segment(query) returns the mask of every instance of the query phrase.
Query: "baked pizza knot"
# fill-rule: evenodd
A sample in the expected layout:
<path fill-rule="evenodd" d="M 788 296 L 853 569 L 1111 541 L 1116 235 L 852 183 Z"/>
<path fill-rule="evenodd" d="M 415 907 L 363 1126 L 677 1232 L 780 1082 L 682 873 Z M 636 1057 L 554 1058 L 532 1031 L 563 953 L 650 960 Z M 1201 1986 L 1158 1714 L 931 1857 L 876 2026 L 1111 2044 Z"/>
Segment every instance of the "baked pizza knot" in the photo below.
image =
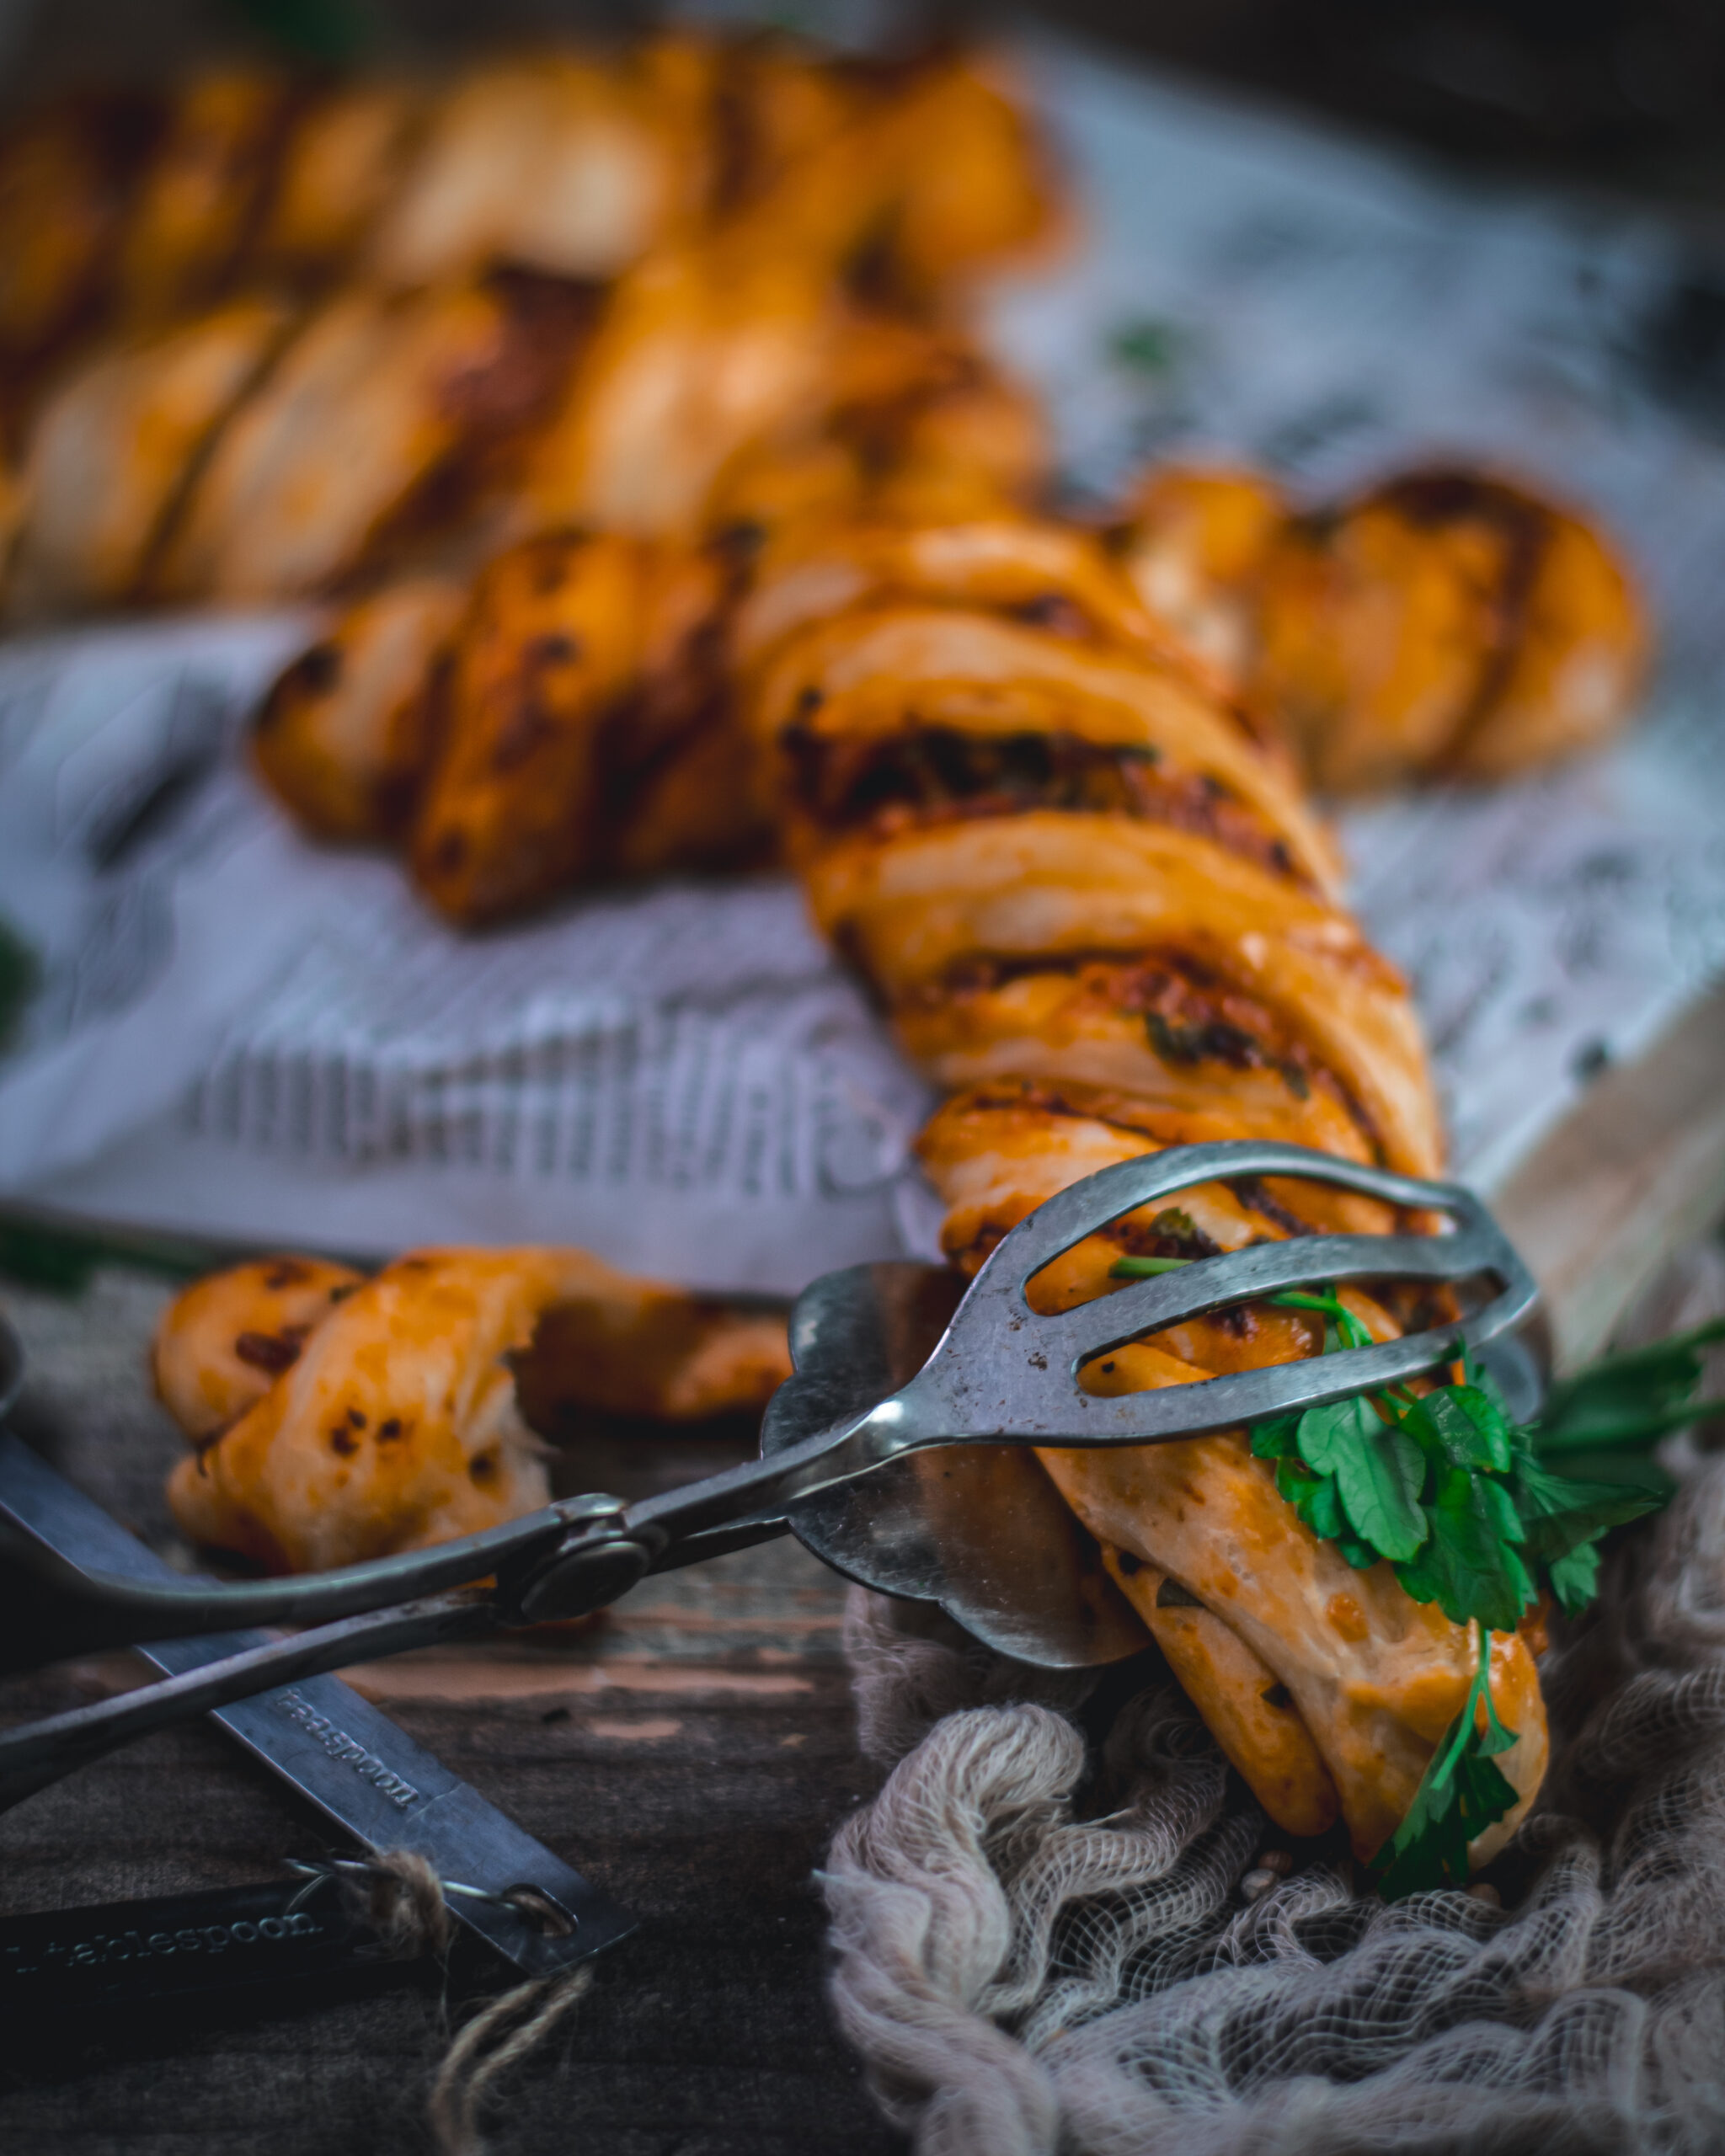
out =
<path fill-rule="evenodd" d="M 825 499 L 903 481 L 904 499 L 974 499 L 979 472 L 1040 480 L 1045 451 L 1037 408 L 981 361 L 956 319 L 977 270 L 1044 247 L 1062 228 L 1059 189 L 1033 128 L 991 63 L 944 48 L 885 67 L 823 58 L 788 40 L 676 31 L 584 51 L 565 45 L 470 61 L 446 81 L 425 73 L 320 83 L 258 67 L 222 67 L 158 91 L 59 100 L 0 133 L 0 452 L 21 471 L 19 566 L 4 604 L 19 620 L 150 602 L 250 603 L 367 592 L 387 576 L 472 573 L 506 541 L 579 525 L 644 536 L 698 537 L 726 498 L 746 515 L 761 490 L 730 468 L 772 441 Z"/>
<path fill-rule="evenodd" d="M 409 1252 L 371 1278 L 323 1260 L 292 1256 L 254 1261 L 194 1284 L 165 1313 L 154 1348 L 158 1392 L 196 1447 L 170 1477 L 168 1498 L 179 1525 L 196 1542 L 235 1552 L 273 1572 L 321 1570 L 480 1531 L 547 1503 L 549 1493 L 545 1438 L 574 1410 L 681 1422 L 758 1410 L 789 1371 L 783 1319 L 622 1274 L 579 1249 L 443 1249 Z"/>
<path fill-rule="evenodd" d="M 899 534 L 859 529 L 766 564 L 739 620 L 746 706 L 765 786 L 819 925 L 864 975 L 906 1051 L 951 1094 L 921 1139 L 922 1166 L 947 1208 L 943 1240 L 953 1263 L 971 1273 L 1016 1223 L 1055 1192 L 1108 1165 L 1180 1143 L 1268 1135 L 1424 1175 L 1439 1168 L 1442 1146 L 1425 1055 L 1405 985 L 1339 905 L 1331 850 L 1282 763 L 1205 664 L 1181 657 L 1118 564 L 1062 531 L 997 525 Z M 1387 1562 L 1358 1571 L 1302 1522 L 1242 1433 L 1168 1445 L 1038 1455 L 1268 1814 L 1291 1833 L 1314 1834 L 1340 1818 L 1362 1857 L 1374 1856 L 1404 1816 L 1439 1741 L 1464 1708 L 1478 1662 L 1476 1634 L 1408 1597 Z M 1054 1310 L 1113 1291 L 1122 1257 L 1184 1259 L 1332 1228 L 1367 1232 L 1430 1225 L 1295 1178 L 1208 1186 L 1125 1218 L 1042 1271 L 1031 1299 Z M 1135 1342 L 1090 1364 L 1082 1382 L 1105 1394 L 1135 1390 L 1322 1353 L 1321 1320 L 1260 1303 Z M 1547 1740 L 1527 1641 L 1496 1635 L 1491 1695 L 1518 1740 L 1498 1760 L 1517 1796 L 1513 1811 L 1473 1844 L 1480 1861 L 1514 1828 L 1540 1783 Z M 1375 1338 L 1436 1321 L 1441 1310 L 1422 1290 L 1343 1291 L 1344 1307 Z"/>
<path fill-rule="evenodd" d="M 1166 467 L 1141 483 L 1109 534 L 1119 562 L 1140 595 L 1224 668 L 1241 693 L 1285 732 L 1313 784 L 1334 795 L 1370 793 L 1423 778 L 1493 782 L 1600 744 L 1627 720 L 1647 669 L 1650 636 L 1645 609 L 1616 551 L 1587 518 L 1527 484 L 1457 464 L 1405 470 L 1338 502 L 1301 510 L 1262 475 L 1220 468 Z"/>

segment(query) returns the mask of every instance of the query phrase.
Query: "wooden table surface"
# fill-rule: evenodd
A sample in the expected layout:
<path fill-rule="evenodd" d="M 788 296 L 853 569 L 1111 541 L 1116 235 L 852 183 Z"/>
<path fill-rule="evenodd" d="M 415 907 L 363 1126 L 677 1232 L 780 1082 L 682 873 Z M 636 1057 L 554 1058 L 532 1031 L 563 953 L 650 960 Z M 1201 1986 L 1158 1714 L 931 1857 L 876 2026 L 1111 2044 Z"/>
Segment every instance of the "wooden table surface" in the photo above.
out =
<path fill-rule="evenodd" d="M 904 2146 L 873 2110 L 825 2005 L 821 1911 L 811 1877 L 836 1825 L 874 1782 L 857 1753 L 840 1646 L 843 1588 L 794 1544 L 777 1544 L 647 1584 L 608 1621 L 556 1645 L 407 1658 L 348 1675 L 489 1799 L 635 1910 L 641 1930 L 599 1961 L 595 1987 L 543 2056 L 510 2075 L 489 2125 L 494 2156 L 590 2149 L 614 2156 L 767 2156 L 810 2150 L 872 2156 Z M 436 1991 L 409 1988 L 275 2020 L 137 2031 L 0 2070 L 0 2148 L 200 2156 L 218 2150 L 343 2156 L 427 2150 L 423 2097 L 448 2032 Z M 210 1726 L 158 1733 L 0 1816 L 0 1913 L 270 1877 L 284 1858 L 329 1848 L 315 1819 Z M 0 1302 L 23 1336 L 33 1375 L 16 1427 L 60 1468 L 159 1548 L 172 1541 L 160 1485 L 181 1441 L 147 1393 L 142 1351 L 165 1289 L 114 1270 L 74 1302 L 0 1287 Z M 0 1684 L 0 1715 L 56 1710 L 133 1679 L 128 1657 L 89 1659 Z M 628 1460 L 590 1444 L 584 1487 L 685 1473 L 717 1461 L 685 1444 L 679 1456 Z"/>

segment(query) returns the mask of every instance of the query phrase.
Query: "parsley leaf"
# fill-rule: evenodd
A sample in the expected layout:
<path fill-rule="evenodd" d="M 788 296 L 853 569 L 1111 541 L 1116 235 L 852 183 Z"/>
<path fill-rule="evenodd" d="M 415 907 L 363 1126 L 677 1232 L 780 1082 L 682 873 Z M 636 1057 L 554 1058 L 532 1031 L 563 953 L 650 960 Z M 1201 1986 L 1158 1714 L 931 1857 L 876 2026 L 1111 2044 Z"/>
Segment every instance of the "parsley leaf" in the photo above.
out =
<path fill-rule="evenodd" d="M 1583 1480 L 1550 1470 L 1525 1444 L 1518 1446 L 1511 1487 L 1517 1512 L 1525 1526 L 1529 1553 L 1543 1563 L 1554 1596 L 1573 1614 L 1594 1597 L 1598 1577 L 1597 1543 L 1610 1529 L 1658 1509 L 1668 1498 L 1674 1486 L 1662 1470 L 1649 1463 L 1635 1461 L 1627 1480 Z"/>
<path fill-rule="evenodd" d="M 1553 1390 L 1543 1416 L 1526 1429 L 1515 1425 L 1496 1381 L 1463 1349 L 1465 1379 L 1416 1395 L 1403 1387 L 1266 1419 L 1250 1433 L 1254 1455 L 1276 1463 L 1278 1488 L 1304 1524 L 1359 1570 L 1386 1559 L 1413 1599 L 1438 1604 L 1454 1622 L 1512 1630 L 1545 1584 L 1567 1611 L 1583 1608 L 1597 1585 L 1596 1543 L 1612 1528 L 1657 1508 L 1674 1486 L 1660 1470 L 1630 1450 L 1614 1456 L 1601 1447 L 1642 1445 L 1706 1411 L 1690 1399 L 1701 1372 L 1701 1349 L 1725 1333 L 1725 1319 L 1648 1348 L 1611 1358 Z M 1370 1344 L 1370 1331 L 1330 1284 L 1272 1293 L 1266 1302 L 1323 1318 L 1325 1355 Z M 1177 1269 L 1190 1260 L 1124 1257 L 1111 1268 L 1116 1278 L 1146 1277 Z M 1588 1476 L 1568 1476 L 1552 1461 L 1586 1450 Z"/>
<path fill-rule="evenodd" d="M 1391 1843 L 1377 1884 L 1385 1900 L 1393 1902 L 1420 1892 L 1466 1885 L 1469 1874 L 1468 1844 L 1514 1806 L 1517 1791 L 1477 1742 L 1468 1748 L 1439 1787 L 1424 1779 Z"/>
<path fill-rule="evenodd" d="M 1530 1434 L 1534 1447 L 1543 1457 L 1622 1445 L 1643 1446 L 1720 1408 L 1723 1403 L 1692 1399 L 1702 1370 L 1701 1350 L 1725 1337 L 1725 1318 L 1719 1318 L 1642 1348 L 1605 1358 L 1553 1387 Z"/>
<path fill-rule="evenodd" d="M 1322 1539 L 1334 1539 L 1344 1530 L 1345 1524 L 1333 1476 L 1315 1473 L 1295 1456 L 1286 1456 L 1278 1462 L 1276 1478 L 1279 1492 L 1308 1527 Z"/>
<path fill-rule="evenodd" d="M 1403 1386 L 1264 1419 L 1250 1432 L 1252 1454 L 1274 1464 L 1278 1490 L 1306 1527 L 1360 1571 L 1386 1559 L 1409 1596 L 1480 1630 L 1480 1663 L 1466 1705 L 1440 1743 L 1403 1821 L 1376 1860 L 1386 1898 L 1466 1881 L 1468 1844 L 1513 1807 L 1517 1793 L 1493 1761 L 1517 1740 L 1498 1721 L 1487 1679 L 1491 1633 L 1513 1631 L 1544 1585 L 1566 1612 L 1581 1610 L 1597 1593 L 1600 1538 L 1667 1502 L 1674 1484 L 1636 1449 L 1725 1404 L 1695 1401 L 1704 1347 L 1725 1337 L 1725 1318 L 1652 1347 L 1608 1359 L 1553 1388 L 1537 1422 L 1518 1427 L 1492 1376 L 1461 1347 L 1465 1378 L 1416 1395 Z M 1265 1302 L 1323 1318 L 1323 1354 L 1370 1345 L 1370 1331 L 1331 1285 L 1272 1293 Z M 1121 1259 L 1111 1268 L 1115 1278 L 1148 1277 L 1188 1262 L 1179 1258 Z M 1569 1475 L 1556 1462 L 1585 1453 L 1586 1475 Z"/>
<path fill-rule="evenodd" d="M 1480 1625 L 1478 1665 L 1464 1706 L 1439 1742 L 1400 1825 L 1375 1860 L 1380 1892 L 1387 1901 L 1467 1881 L 1469 1844 L 1514 1807 L 1518 1792 L 1493 1761 L 1518 1740 L 1498 1718 L 1490 1688 L 1490 1630 Z M 1478 1726 L 1482 1706 L 1486 1726 Z"/>
<path fill-rule="evenodd" d="M 1505 1474 L 1512 1465 L 1508 1413 L 1477 1384 L 1466 1383 L 1438 1388 L 1416 1401 L 1405 1412 L 1402 1424 L 1418 1433 L 1429 1450 L 1439 1451 L 1454 1466 Z"/>
<path fill-rule="evenodd" d="M 1358 1538 L 1391 1560 L 1411 1558 L 1428 1537 L 1429 1529 L 1419 1503 L 1427 1465 L 1418 1446 L 1398 1428 L 1391 1428 L 1368 1400 L 1357 1396 L 1306 1412 L 1298 1425 L 1299 1455 L 1313 1469 L 1334 1478 L 1342 1508 Z"/>
<path fill-rule="evenodd" d="M 1152 379 L 1166 378 L 1173 370 L 1183 343 L 1181 334 L 1171 323 L 1145 316 L 1118 324 L 1108 339 L 1108 355 L 1117 365 Z"/>
<path fill-rule="evenodd" d="M 1598 1593 L 1599 1555 L 1596 1542 L 1586 1541 L 1548 1563 L 1546 1575 L 1556 1600 L 1567 1614 L 1577 1614 L 1594 1600 Z"/>
<path fill-rule="evenodd" d="M 1493 1630 L 1511 1631 L 1537 1596 L 1534 1582 L 1515 1547 L 1503 1537 L 1504 1517 L 1487 1477 L 1451 1466 L 1438 1473 L 1434 1500 L 1423 1508 L 1430 1529 L 1429 1539 L 1411 1560 L 1396 1565 L 1397 1577 L 1414 1601 L 1437 1604 L 1453 1622 L 1464 1624 L 1477 1618 Z"/>
<path fill-rule="evenodd" d="M 1274 1460 L 1298 1454 L 1297 1433 L 1301 1417 L 1296 1412 L 1268 1418 L 1254 1425 L 1251 1432 L 1251 1448 L 1254 1456 Z"/>

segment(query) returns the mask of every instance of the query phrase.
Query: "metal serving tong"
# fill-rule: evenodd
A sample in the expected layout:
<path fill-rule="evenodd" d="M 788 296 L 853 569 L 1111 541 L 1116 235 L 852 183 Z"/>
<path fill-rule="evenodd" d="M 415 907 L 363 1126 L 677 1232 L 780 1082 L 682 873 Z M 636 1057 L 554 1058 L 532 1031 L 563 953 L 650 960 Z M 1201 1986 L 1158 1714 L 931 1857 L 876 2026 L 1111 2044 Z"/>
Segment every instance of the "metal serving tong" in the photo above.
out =
<path fill-rule="evenodd" d="M 987 1643 L 1025 1660 L 1067 1667 L 1114 1661 L 1146 1637 L 1030 1449 L 1136 1445 L 1188 1438 L 1402 1383 L 1493 1342 L 1490 1359 L 1518 1417 L 1536 1412 L 1541 1383 L 1533 1359 L 1512 1337 L 1534 1310 L 1535 1283 L 1482 1204 L 1463 1187 L 1411 1178 L 1288 1145 L 1244 1141 L 1179 1147 L 1110 1166 L 1049 1198 L 1003 1239 L 963 1295 L 943 1268 L 911 1264 L 861 1266 L 818 1278 L 797 1301 L 790 1326 L 794 1374 L 770 1403 L 759 1460 L 637 1503 L 585 1494 L 459 1541 L 318 1575 L 242 1584 L 145 1582 L 79 1569 L 13 1522 L 8 1540 L 40 1585 L 45 1617 L 85 1649 L 280 1625 L 307 1626 L 136 1691 L 0 1736 L 0 1806 L 15 1801 L 125 1741 L 172 1721 L 360 1660 L 579 1615 L 617 1600 L 643 1578 L 790 1531 L 840 1571 L 885 1591 L 937 1602 Z M 1056 1257 L 1124 1214 L 1205 1182 L 1251 1182 L 1266 1176 L 1310 1179 L 1439 1219 L 1439 1233 L 1305 1235 L 1204 1258 L 1054 1315 L 1033 1310 L 1026 1288 Z M 1464 1306 L 1461 1318 L 1384 1343 L 1121 1396 L 1100 1396 L 1081 1388 L 1083 1366 L 1140 1336 L 1287 1289 L 1377 1279 L 1450 1284 Z"/>

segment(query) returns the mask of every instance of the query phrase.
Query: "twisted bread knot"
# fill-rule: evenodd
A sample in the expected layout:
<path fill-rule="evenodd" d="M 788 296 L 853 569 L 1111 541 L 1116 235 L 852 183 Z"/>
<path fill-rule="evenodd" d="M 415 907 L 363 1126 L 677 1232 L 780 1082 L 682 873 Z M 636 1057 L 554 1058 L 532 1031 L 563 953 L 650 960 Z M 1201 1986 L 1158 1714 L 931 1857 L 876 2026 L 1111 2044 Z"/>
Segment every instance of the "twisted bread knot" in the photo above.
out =
<path fill-rule="evenodd" d="M 1171 646 L 1097 547 L 1072 531 L 1003 520 L 910 533 L 857 528 L 764 566 L 736 627 L 743 701 L 766 792 L 819 925 L 868 980 L 906 1052 L 953 1092 L 921 1139 L 922 1162 L 948 1208 L 943 1242 L 955 1262 L 973 1271 L 1012 1225 L 1055 1192 L 1111 1162 L 1183 1142 L 1259 1135 L 1428 1174 L 1440 1164 L 1439 1125 L 1408 990 L 1338 902 L 1336 859 L 1284 765 L 1204 667 Z M 1362 1857 L 1373 1854 L 1397 1826 L 1474 1672 L 1471 1634 L 1407 1595 L 1386 1563 L 1357 1572 L 1278 1495 L 1273 1470 L 1238 1433 L 1166 1446 L 1039 1454 L 1265 1810 L 1289 1831 L 1311 1835 L 1343 1816 Z M 1197 1188 L 1177 1208 L 1143 1208 L 1070 1251 L 1031 1283 L 1032 1303 L 1057 1310 L 1109 1290 L 1111 1265 L 1124 1254 L 1191 1257 L 1321 1229 L 1392 1227 L 1388 1208 L 1300 1182 L 1270 1181 Z M 1256 1305 L 1173 1327 L 1090 1364 L 1081 1381 L 1104 1394 L 1145 1389 L 1316 1353 L 1322 1334 L 1308 1315 Z M 1493 1646 L 1493 1694 L 1520 1739 L 1504 1763 L 1524 1803 L 1475 1846 L 1477 1859 L 1501 1843 L 1537 1788 L 1546 1748 L 1535 1673 L 1525 1644 L 1511 1637 Z M 1412 1290 L 1345 1297 L 1377 1338 L 1431 1321 Z"/>

